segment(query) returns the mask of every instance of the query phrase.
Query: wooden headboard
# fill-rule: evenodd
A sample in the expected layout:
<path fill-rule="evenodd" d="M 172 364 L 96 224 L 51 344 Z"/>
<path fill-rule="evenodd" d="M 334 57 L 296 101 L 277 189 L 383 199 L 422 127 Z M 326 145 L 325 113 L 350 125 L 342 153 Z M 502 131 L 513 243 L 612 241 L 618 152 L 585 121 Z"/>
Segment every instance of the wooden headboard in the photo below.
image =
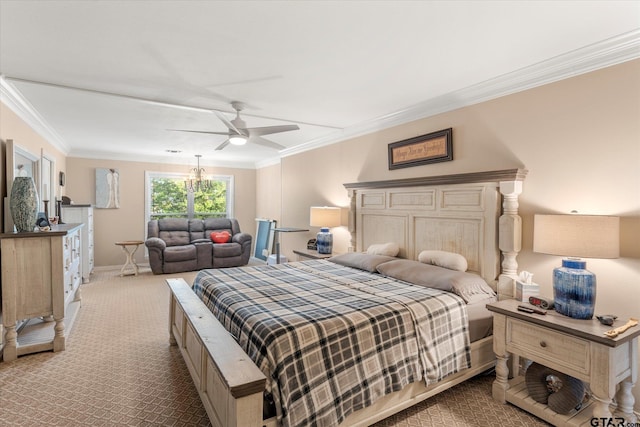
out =
<path fill-rule="evenodd" d="M 399 257 L 417 260 L 420 252 L 424 250 L 440 250 L 459 253 L 467 259 L 469 271 L 479 274 L 497 291 L 500 299 L 511 298 L 515 295 L 515 280 L 517 276 L 517 255 L 521 248 L 521 220 L 518 214 L 518 199 L 527 171 L 522 169 L 504 170 L 430 177 L 345 184 L 350 196 L 349 230 L 351 234 L 351 245 L 354 251 L 364 251 L 372 244 L 394 242 L 401 246 Z"/>

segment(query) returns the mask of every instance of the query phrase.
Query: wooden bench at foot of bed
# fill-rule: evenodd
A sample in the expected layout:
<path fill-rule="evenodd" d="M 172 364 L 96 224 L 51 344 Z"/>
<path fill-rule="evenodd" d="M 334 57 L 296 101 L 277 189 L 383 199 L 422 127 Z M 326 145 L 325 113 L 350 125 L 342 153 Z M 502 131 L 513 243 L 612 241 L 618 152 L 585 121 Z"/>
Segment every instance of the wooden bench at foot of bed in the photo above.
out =
<path fill-rule="evenodd" d="M 258 427 L 263 425 L 262 415 L 263 397 L 266 382 L 266 378 L 200 299 L 196 296 L 189 285 L 182 279 L 166 279 L 171 291 L 169 325 L 170 341 L 172 345 L 178 345 L 213 427 Z"/>
<path fill-rule="evenodd" d="M 169 326 L 171 343 L 178 345 L 209 417 L 214 427 L 277 427 L 275 418 L 263 421 L 262 417 L 263 395 L 265 388 L 266 378 L 183 279 L 167 279 L 170 290 L 170 317 Z M 341 425 L 346 426 L 368 426 L 462 382 L 494 366 L 495 358 L 492 348 L 492 337 L 487 337 L 471 344 L 471 368 L 450 376 L 438 383 L 427 387 L 422 382 L 410 384 L 402 390 L 379 399 L 374 405 L 351 414 Z"/>

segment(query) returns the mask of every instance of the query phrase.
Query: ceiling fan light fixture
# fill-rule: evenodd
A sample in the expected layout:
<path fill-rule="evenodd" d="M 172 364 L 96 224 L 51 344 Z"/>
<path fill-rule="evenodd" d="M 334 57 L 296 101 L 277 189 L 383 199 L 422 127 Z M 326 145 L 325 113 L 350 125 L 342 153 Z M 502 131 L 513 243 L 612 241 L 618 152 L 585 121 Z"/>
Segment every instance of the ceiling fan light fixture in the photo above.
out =
<path fill-rule="evenodd" d="M 246 144 L 248 138 L 242 135 L 234 135 L 229 137 L 229 141 L 231 144 L 240 146 Z"/>

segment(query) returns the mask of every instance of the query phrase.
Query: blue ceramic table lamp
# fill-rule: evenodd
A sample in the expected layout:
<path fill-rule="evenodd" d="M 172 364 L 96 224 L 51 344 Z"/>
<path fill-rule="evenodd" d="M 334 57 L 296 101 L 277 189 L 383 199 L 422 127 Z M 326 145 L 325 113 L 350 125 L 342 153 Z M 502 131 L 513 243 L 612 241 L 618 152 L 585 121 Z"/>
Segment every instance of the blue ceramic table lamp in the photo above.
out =
<path fill-rule="evenodd" d="M 586 261 L 577 257 L 596 258 L 617 258 L 619 254 L 619 218 L 612 216 L 576 215 L 534 215 L 534 241 L 533 248 L 534 252 L 556 255 L 567 256 L 562 262 L 562 266 L 554 269 L 553 275 L 554 307 L 557 312 L 570 317 L 580 319 L 591 319 L 594 313 L 596 297 L 596 275 L 586 269 Z"/>
<path fill-rule="evenodd" d="M 310 207 L 310 226 L 317 227 L 321 227 L 320 232 L 318 232 L 316 237 L 317 247 L 318 254 L 332 254 L 333 237 L 330 231 L 330 227 L 336 227 L 341 225 L 341 209 L 337 207 Z"/>

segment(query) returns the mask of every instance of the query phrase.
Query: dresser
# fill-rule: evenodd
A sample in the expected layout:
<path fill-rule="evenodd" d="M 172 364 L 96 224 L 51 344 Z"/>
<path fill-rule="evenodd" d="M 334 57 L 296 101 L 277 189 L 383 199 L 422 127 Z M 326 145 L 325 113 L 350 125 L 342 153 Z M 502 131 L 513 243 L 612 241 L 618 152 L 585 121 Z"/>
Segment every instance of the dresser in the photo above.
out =
<path fill-rule="evenodd" d="M 584 320 L 567 317 L 552 310 L 547 310 L 545 315 L 521 312 L 517 309 L 521 302 L 513 300 L 504 300 L 486 306 L 494 314 L 494 351 L 497 357 L 496 376 L 492 391 L 494 399 L 502 403 L 509 402 L 556 426 L 622 425 L 622 417 L 628 423 L 636 423 L 636 418 L 633 413 L 634 399 L 631 390 L 637 379 L 638 337 L 640 333 L 640 327 L 633 327 L 615 338 L 608 338 L 603 333 L 625 323 L 628 319 L 620 319 L 612 326 L 601 325 L 596 319 Z M 590 385 L 592 398 L 578 410 L 574 409 L 567 414 L 556 413 L 545 404 L 539 403 L 529 396 L 524 376 L 518 373 L 509 381 L 508 360 L 510 356 L 517 356 L 576 378 Z M 609 407 L 615 396 L 617 404 L 616 412 L 612 414 Z M 593 424 L 592 418 L 599 418 L 601 423 Z"/>
<path fill-rule="evenodd" d="M 2 321 L 5 333 L 3 361 L 12 361 L 21 355 L 48 350 L 61 351 L 65 349 L 66 334 L 70 328 L 80 305 L 81 263 L 81 239 L 80 234 L 83 224 L 66 224 L 54 226 L 49 232 L 0 233 L 0 246 L 2 289 Z"/>
<path fill-rule="evenodd" d="M 61 205 L 62 214 L 62 218 L 65 223 L 81 223 L 85 225 L 81 232 L 81 240 L 82 260 L 81 271 L 83 283 L 88 283 L 94 267 L 94 229 L 93 225 L 94 211 L 93 206 L 86 204 L 77 204 L 72 205 Z"/>

